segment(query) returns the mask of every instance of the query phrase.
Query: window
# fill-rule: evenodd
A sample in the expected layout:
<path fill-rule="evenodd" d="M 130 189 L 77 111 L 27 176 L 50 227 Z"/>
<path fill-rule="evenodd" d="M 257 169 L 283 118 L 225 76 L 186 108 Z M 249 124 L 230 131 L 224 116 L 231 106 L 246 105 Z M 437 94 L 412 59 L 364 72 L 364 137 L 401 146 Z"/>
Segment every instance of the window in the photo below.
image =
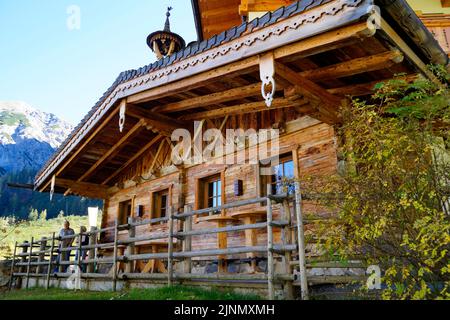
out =
<path fill-rule="evenodd" d="M 161 191 L 153 193 L 153 201 L 152 214 L 152 218 L 160 218 L 167 217 L 168 213 L 169 205 L 169 191 L 170 190 L 166 189 Z"/>
<path fill-rule="evenodd" d="M 128 222 L 128 218 L 131 217 L 132 209 L 132 201 L 130 200 L 126 200 L 128 201 L 120 202 L 119 205 L 119 210 L 118 223 L 121 224 L 127 224 Z"/>
<path fill-rule="evenodd" d="M 215 179 L 207 183 L 207 206 L 210 207 L 216 207 L 221 206 L 221 182 L 220 177 L 219 179 Z"/>
<path fill-rule="evenodd" d="M 272 194 L 279 194 L 287 192 L 291 194 L 295 192 L 295 187 L 292 181 L 295 176 L 294 167 L 294 163 L 291 155 L 287 155 L 280 158 L 278 165 L 272 166 L 271 169 L 272 175 L 262 175 L 260 180 L 261 182 L 261 195 L 263 196 L 267 195 L 267 185 L 271 183 L 272 189 Z M 266 167 L 267 168 L 270 166 L 261 166 L 262 168 Z"/>
<path fill-rule="evenodd" d="M 199 200 L 199 209 L 206 208 L 211 208 L 218 207 L 222 205 L 222 181 L 220 173 L 219 175 L 215 175 L 210 177 L 204 178 L 199 180 L 199 187 L 197 196 Z"/>

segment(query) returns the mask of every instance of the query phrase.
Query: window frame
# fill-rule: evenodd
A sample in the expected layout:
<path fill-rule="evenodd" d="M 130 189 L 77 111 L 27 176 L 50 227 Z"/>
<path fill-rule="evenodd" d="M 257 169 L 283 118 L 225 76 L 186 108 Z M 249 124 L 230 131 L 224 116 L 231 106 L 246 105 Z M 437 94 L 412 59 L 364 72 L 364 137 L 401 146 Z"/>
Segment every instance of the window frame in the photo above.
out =
<path fill-rule="evenodd" d="M 220 186 L 218 186 L 218 191 L 221 193 L 215 197 L 220 199 L 220 207 L 225 203 L 225 171 L 221 171 L 204 176 L 196 179 L 195 202 L 195 206 L 194 210 L 198 210 L 203 209 L 210 208 L 209 203 L 208 191 L 208 187 L 210 183 L 220 181 Z M 220 213 L 219 211 L 208 214 L 212 215 Z M 207 214 L 202 214 L 200 216 L 209 215 Z"/>
<path fill-rule="evenodd" d="M 120 201 L 118 207 L 118 221 L 119 225 L 127 224 L 128 222 L 128 218 L 132 217 L 133 215 L 133 200 L 131 199 L 127 199 L 129 200 Z"/>
<path fill-rule="evenodd" d="M 162 213 L 161 209 L 164 207 L 159 207 L 162 205 L 159 202 L 162 196 L 166 196 L 166 201 L 165 216 L 163 217 L 167 217 L 169 212 L 169 209 L 171 205 L 171 187 L 165 187 L 151 192 L 150 197 L 150 219 L 155 219 L 162 218 Z M 166 222 L 161 222 L 159 224 L 163 224 Z M 152 225 L 154 225 L 158 223 L 152 223 Z"/>
<path fill-rule="evenodd" d="M 260 163 L 264 161 L 260 161 L 258 165 L 258 169 L 257 176 L 258 174 L 257 182 L 259 185 L 259 190 L 258 195 L 262 197 L 267 196 L 267 184 L 272 184 L 272 194 L 280 194 L 284 192 L 277 192 L 277 185 L 280 181 L 277 181 L 277 175 L 274 171 L 275 166 L 270 165 L 264 165 Z M 297 176 L 298 167 L 298 163 L 295 158 L 297 152 L 293 151 L 292 152 L 283 154 L 279 156 L 279 160 L 277 166 L 282 166 L 283 174 L 281 177 L 285 177 L 284 172 L 285 170 L 284 165 L 287 163 L 292 162 L 292 168 L 293 172 L 292 175 L 292 179 L 295 179 Z M 261 168 L 267 168 L 270 166 L 273 171 L 273 175 L 261 175 Z"/>

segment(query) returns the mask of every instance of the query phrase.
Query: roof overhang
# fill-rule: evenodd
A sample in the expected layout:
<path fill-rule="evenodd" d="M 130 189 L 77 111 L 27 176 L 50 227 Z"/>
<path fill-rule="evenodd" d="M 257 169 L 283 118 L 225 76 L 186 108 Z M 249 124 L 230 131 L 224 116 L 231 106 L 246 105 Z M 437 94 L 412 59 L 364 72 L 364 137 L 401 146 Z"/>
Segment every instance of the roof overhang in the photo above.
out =
<path fill-rule="evenodd" d="M 52 177 L 60 174 L 66 165 L 70 163 L 91 137 L 101 132 L 105 123 L 117 117 L 120 104 L 124 102 L 133 105 L 167 96 L 170 93 L 180 93 L 204 82 L 211 81 L 219 78 L 225 74 L 242 70 L 258 69 L 261 55 L 270 51 L 275 60 L 287 59 L 292 56 L 306 56 L 331 50 L 336 44 L 348 41 L 361 41 L 376 35 L 386 40 L 391 48 L 401 51 L 411 68 L 430 77 L 434 77 L 427 71 L 426 65 L 427 61 L 407 43 L 411 40 L 399 35 L 385 18 L 378 19 L 373 0 L 337 0 L 335 1 L 316 1 L 316 6 L 306 11 L 300 9 L 300 4 L 296 5 L 297 11 L 292 11 L 292 6 L 284 8 L 224 33 L 223 37 L 205 41 L 205 46 L 201 49 L 203 43 L 198 43 L 182 52 L 144 68 L 123 73 L 90 113 L 37 176 L 35 182 L 35 189 L 42 191 L 48 190 Z M 434 47 L 424 49 L 431 53 L 429 57 L 431 61 L 443 60 L 433 42 L 427 41 L 427 45 Z M 292 79 L 296 76 L 285 72 L 284 79 Z M 129 129 L 135 128 L 139 123 L 131 123 Z M 424 31 L 422 42 L 429 37 Z M 154 114 L 150 120 L 160 121 Z M 379 20 L 380 25 L 372 23 Z M 81 190 L 85 185 L 79 184 Z"/>

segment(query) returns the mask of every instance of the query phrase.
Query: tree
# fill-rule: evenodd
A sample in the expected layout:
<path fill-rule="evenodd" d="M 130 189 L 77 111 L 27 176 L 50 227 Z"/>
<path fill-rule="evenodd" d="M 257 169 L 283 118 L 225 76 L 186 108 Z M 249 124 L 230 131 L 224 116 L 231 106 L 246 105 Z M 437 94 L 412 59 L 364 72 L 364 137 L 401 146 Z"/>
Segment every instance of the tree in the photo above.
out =
<path fill-rule="evenodd" d="M 41 211 L 39 218 L 41 221 L 46 221 L 47 219 L 47 210 L 45 209 Z"/>
<path fill-rule="evenodd" d="M 304 180 L 304 187 L 312 193 L 328 194 L 318 201 L 335 212 L 332 219 L 319 225 L 317 232 L 323 241 L 323 249 L 344 259 L 356 254 L 369 265 L 378 264 L 383 272 L 383 288 L 382 297 L 386 299 L 450 299 L 450 222 L 449 218 L 450 186 L 450 92 L 448 86 L 449 75 L 442 67 L 431 68 L 444 85 L 422 78 L 410 83 L 397 79 L 377 85 L 375 94 L 370 102 L 354 100 L 342 112 L 344 123 L 339 129 L 340 155 L 345 162 L 344 170 L 333 176 Z"/>
<path fill-rule="evenodd" d="M 39 214 L 37 209 L 32 209 L 29 214 L 28 219 L 31 221 L 37 221 L 39 217 Z"/>

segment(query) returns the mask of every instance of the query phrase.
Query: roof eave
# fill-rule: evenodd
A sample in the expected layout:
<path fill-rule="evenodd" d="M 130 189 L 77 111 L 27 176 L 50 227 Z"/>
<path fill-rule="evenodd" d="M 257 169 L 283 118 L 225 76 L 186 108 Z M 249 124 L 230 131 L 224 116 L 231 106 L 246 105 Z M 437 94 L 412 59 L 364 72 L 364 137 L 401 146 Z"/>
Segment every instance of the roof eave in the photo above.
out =
<path fill-rule="evenodd" d="M 197 35 L 198 41 L 203 41 L 204 39 L 202 23 L 200 10 L 198 0 L 191 0 L 195 24 Z"/>

